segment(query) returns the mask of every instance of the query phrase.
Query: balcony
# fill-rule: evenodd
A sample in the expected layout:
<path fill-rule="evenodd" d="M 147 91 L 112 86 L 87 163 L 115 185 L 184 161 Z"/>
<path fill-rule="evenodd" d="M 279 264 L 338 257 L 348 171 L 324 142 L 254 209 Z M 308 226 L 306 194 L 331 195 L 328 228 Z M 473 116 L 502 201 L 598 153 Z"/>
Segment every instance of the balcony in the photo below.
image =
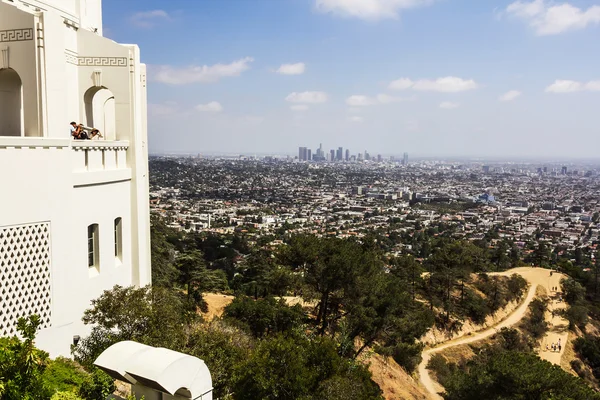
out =
<path fill-rule="evenodd" d="M 127 153 L 129 146 L 129 142 L 125 141 L 94 141 L 87 140 L 83 141 L 71 141 L 72 155 L 72 168 L 75 187 L 92 185 L 122 181 L 126 181 L 131 179 L 131 170 L 127 164 Z"/>
<path fill-rule="evenodd" d="M 131 170 L 127 163 L 128 141 L 78 141 L 67 139 L 24 137 L 0 137 L 0 171 L 16 173 L 24 169 L 33 170 L 50 167 L 55 171 L 64 174 L 70 170 L 72 174 L 72 183 L 74 187 L 111 183 L 131 180 Z"/>

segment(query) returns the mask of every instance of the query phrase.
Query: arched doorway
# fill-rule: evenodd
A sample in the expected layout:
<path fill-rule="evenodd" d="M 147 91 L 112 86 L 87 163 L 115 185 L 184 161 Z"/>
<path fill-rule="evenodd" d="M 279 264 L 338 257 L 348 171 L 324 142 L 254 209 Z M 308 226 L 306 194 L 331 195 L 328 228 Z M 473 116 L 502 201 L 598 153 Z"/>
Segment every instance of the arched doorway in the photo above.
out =
<path fill-rule="evenodd" d="M 89 127 L 98 129 L 107 140 L 116 140 L 116 124 L 115 101 L 113 93 L 108 89 L 104 87 L 94 87 L 87 90 L 84 96 L 85 112 L 85 116 L 86 120 L 83 124 Z"/>
<path fill-rule="evenodd" d="M 24 123 L 23 122 L 23 115 L 22 82 L 17 72 L 12 69 L 9 68 L 5 69 L 0 69 L 0 136 L 23 136 Z"/>

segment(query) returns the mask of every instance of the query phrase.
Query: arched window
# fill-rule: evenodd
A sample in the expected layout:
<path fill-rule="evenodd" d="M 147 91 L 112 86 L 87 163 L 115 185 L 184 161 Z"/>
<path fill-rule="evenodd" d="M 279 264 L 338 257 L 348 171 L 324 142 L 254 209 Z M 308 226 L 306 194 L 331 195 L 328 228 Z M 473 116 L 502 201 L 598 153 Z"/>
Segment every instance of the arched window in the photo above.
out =
<path fill-rule="evenodd" d="M 98 269 L 99 265 L 99 233 L 98 224 L 93 224 L 88 226 L 88 237 L 87 235 L 88 243 L 88 268 L 94 268 Z"/>
<path fill-rule="evenodd" d="M 84 96 L 85 112 L 86 122 L 83 124 L 89 127 L 98 129 L 106 140 L 116 140 L 116 126 L 115 99 L 113 93 L 108 89 L 104 87 L 94 87 L 87 90 Z"/>
<path fill-rule="evenodd" d="M 22 90 L 22 82 L 17 72 L 12 69 L 8 68 L 6 69 L 0 69 L 0 136 L 23 136 L 23 113 Z"/>
<path fill-rule="evenodd" d="M 122 259 L 122 218 L 119 217 L 114 220 L 114 239 L 115 249 L 114 247 L 115 254 L 115 258 L 121 261 Z"/>

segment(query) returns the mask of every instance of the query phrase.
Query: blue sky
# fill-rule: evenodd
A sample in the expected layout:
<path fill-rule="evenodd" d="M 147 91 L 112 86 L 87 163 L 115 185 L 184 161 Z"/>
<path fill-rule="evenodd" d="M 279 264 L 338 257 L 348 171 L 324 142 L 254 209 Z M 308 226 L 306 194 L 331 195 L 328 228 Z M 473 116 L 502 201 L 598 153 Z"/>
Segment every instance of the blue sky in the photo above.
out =
<path fill-rule="evenodd" d="M 103 0 L 105 35 L 119 42 L 139 44 L 143 60 L 149 67 L 149 131 L 151 152 L 191 152 L 296 153 L 298 145 L 316 148 L 321 141 L 326 149 L 348 146 L 352 153 L 368 150 L 372 154 L 399 154 L 405 151 L 416 155 L 582 157 L 597 157 L 600 141 L 600 0 L 523 0 L 519 1 L 469 0 Z"/>

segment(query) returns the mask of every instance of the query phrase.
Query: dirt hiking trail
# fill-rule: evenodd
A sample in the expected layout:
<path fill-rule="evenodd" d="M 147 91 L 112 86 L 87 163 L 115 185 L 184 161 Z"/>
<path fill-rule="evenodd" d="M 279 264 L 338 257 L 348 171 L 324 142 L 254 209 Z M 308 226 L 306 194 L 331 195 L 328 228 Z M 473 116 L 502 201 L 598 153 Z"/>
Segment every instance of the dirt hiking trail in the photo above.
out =
<path fill-rule="evenodd" d="M 558 301 L 560 294 L 560 280 L 566 276 L 546 269 L 531 267 L 521 267 L 498 273 L 491 273 L 491 275 L 509 276 L 516 273 L 528 281 L 530 287 L 524 300 L 515 311 L 497 325 L 471 335 L 447 342 L 422 352 L 422 360 L 418 368 L 418 372 L 421 383 L 430 394 L 430 399 L 439 400 L 443 398 L 438 394 L 444 390 L 430 375 L 427 365 L 433 355 L 451 347 L 473 343 L 489 337 L 493 335 L 503 328 L 507 328 L 519 323 L 526 314 L 530 303 L 535 298 L 537 287 L 543 287 L 551 298 L 545 320 L 550 323 L 549 330 L 541 343 L 540 357 L 560 366 L 560 360 L 568 338 L 568 322 L 557 316 L 553 316 L 552 312 L 567 306 L 562 301 Z M 560 337 L 562 348 L 561 352 L 546 351 L 546 344 L 558 343 Z"/>

